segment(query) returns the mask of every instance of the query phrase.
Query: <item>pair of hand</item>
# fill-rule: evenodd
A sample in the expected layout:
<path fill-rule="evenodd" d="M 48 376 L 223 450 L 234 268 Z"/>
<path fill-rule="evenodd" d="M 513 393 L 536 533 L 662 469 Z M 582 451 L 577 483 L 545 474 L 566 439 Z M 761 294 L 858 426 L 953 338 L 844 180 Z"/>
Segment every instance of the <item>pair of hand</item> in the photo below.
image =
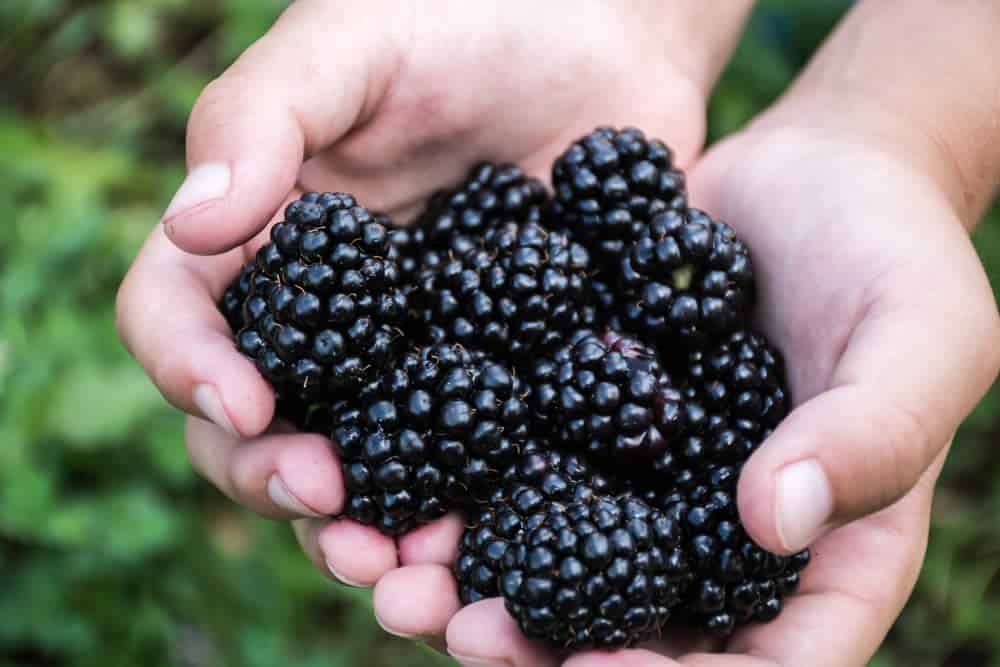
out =
<path fill-rule="evenodd" d="M 623 665 L 861 665 L 874 653 L 911 591 L 923 559 L 932 494 L 951 434 L 997 373 L 997 307 L 959 217 L 942 193 L 910 164 L 847 133 L 815 128 L 785 105 L 702 155 L 705 105 L 717 68 L 689 55 L 697 41 L 653 3 L 629 9 L 614 4 L 508 3 L 502 12 L 483 3 L 444 3 L 431 13 L 390 3 L 358 5 L 298 2 L 199 99 L 189 123 L 187 179 L 142 250 L 118 294 L 120 336 L 171 403 L 188 413 L 187 442 L 193 465 L 227 495 L 268 518 L 292 519 L 303 549 L 318 566 L 346 584 L 375 587 L 375 614 L 389 633 L 424 638 L 468 664 L 555 665 L 559 658 L 521 636 L 497 599 L 460 609 L 450 569 L 462 523 L 452 515 L 395 541 L 370 528 L 335 518 L 345 498 L 339 466 L 327 441 L 273 424 L 273 394 L 250 362 L 238 355 L 215 301 L 240 267 L 267 238 L 267 226 L 301 190 L 343 190 L 400 220 L 414 214 L 431 191 L 460 180 L 465 166 L 479 159 L 517 162 L 543 179 L 556 153 L 598 124 L 635 125 L 671 144 L 688 174 L 693 203 L 733 225 L 754 251 L 761 295 L 759 324 L 786 355 L 796 409 L 746 466 L 739 488 L 741 517 L 754 538 L 768 549 L 788 553 L 814 542 L 814 558 L 800 590 L 775 622 L 738 630 L 721 656 L 697 641 L 659 641 L 627 652 L 581 654 L 564 663 L 573 667 Z"/>

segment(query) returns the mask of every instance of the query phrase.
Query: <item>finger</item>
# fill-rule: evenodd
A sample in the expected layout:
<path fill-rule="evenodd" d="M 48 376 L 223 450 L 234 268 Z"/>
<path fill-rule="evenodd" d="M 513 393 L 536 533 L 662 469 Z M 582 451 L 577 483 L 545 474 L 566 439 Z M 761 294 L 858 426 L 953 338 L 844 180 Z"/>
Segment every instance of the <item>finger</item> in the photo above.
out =
<path fill-rule="evenodd" d="M 192 257 L 177 250 L 158 227 L 153 231 L 119 289 L 116 304 L 116 323 L 120 338 L 171 404 L 186 412 L 209 419 L 234 435 L 254 436 L 265 429 L 273 417 L 273 391 L 251 363 L 236 351 L 228 326 L 215 304 L 229 277 L 236 275 L 243 260 L 242 253 L 236 251 L 195 264 Z"/>
<path fill-rule="evenodd" d="M 274 26 L 201 94 L 189 118 L 187 143 L 188 175 L 162 217 L 169 236 L 181 249 L 198 254 L 214 254 L 233 247 L 257 235 L 294 185 L 304 158 L 342 137 L 378 103 L 392 72 L 398 65 L 396 36 L 391 29 L 401 23 L 374 10 L 351 14 L 351 27 L 345 28 L 343 6 L 335 2 L 299 2 L 285 11 Z"/>
<path fill-rule="evenodd" d="M 343 505 L 344 492 L 340 466 L 327 439 L 313 434 L 270 434 L 246 440 L 238 439 L 210 422 L 189 417 L 186 430 L 186 442 L 190 458 L 196 470 L 232 499 L 267 517 L 284 519 L 308 516 L 317 517 L 339 513 Z"/>
<path fill-rule="evenodd" d="M 502 598 L 490 598 L 465 607 L 454 616 L 448 625 L 446 633 L 448 652 L 463 665 L 479 667 L 487 665 L 518 667 L 545 667 L 559 665 L 559 659 L 540 642 L 529 640 L 521 632 L 514 620 L 507 612 Z"/>
<path fill-rule="evenodd" d="M 363 525 L 345 518 L 331 520 L 323 519 L 303 519 L 293 522 L 296 536 L 305 553 L 319 569 L 342 583 L 357 587 L 372 586 L 389 571 L 398 566 L 395 543 L 393 539 L 380 533 L 371 526 Z"/>
<path fill-rule="evenodd" d="M 850 336 L 828 390 L 798 406 L 745 466 L 738 491 L 741 515 L 752 536 L 765 547 L 782 553 L 800 550 L 828 530 L 892 504 L 910 490 L 939 453 L 955 429 L 994 381 L 1000 361 L 1000 324 L 985 280 L 964 273 L 960 266 L 946 276 L 935 272 L 934 284 L 911 271 L 893 276 L 893 285 L 868 306 Z"/>
<path fill-rule="evenodd" d="M 373 595 L 375 616 L 381 627 L 391 634 L 406 638 L 431 638 L 444 635 L 448 622 L 461 608 L 454 578 L 448 568 L 441 565 L 423 564 L 402 567 L 388 572 L 376 583 Z"/>
<path fill-rule="evenodd" d="M 399 559 L 403 565 L 433 564 L 451 566 L 457 557 L 458 543 L 464 526 L 461 516 L 456 513 L 451 513 L 440 519 L 410 532 L 399 539 Z"/>
<path fill-rule="evenodd" d="M 728 647 L 729 652 L 748 654 L 782 665 L 813 665 L 817 667 L 849 667 L 866 664 L 882 642 L 909 598 L 920 571 L 927 544 L 931 501 L 935 484 L 946 455 L 944 450 L 926 472 L 912 492 L 889 508 L 841 528 L 820 540 L 814 547 L 812 562 L 804 572 L 799 594 L 786 598 L 786 608 L 774 622 L 749 627 L 735 635 Z"/>
<path fill-rule="evenodd" d="M 564 663 L 562 667 L 676 667 L 679 663 L 670 658 L 646 649 L 625 649 L 612 652 L 602 651 L 591 651 L 574 656 Z"/>

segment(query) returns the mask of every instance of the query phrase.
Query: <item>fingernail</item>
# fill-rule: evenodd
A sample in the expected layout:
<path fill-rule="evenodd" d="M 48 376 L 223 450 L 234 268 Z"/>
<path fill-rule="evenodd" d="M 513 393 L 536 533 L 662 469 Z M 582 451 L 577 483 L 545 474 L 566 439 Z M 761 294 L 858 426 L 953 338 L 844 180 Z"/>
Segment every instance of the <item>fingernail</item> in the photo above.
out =
<path fill-rule="evenodd" d="M 206 384 L 200 384 L 193 389 L 193 400 L 195 404 L 205 417 L 235 437 L 240 437 L 223 406 L 217 390 L 213 386 Z"/>
<path fill-rule="evenodd" d="M 831 516 L 833 509 L 833 496 L 831 486 L 821 465 L 813 458 L 785 466 L 778 474 L 776 489 L 776 524 L 779 538 L 783 546 L 790 551 L 796 551 L 804 548 L 817 538 Z"/>
<path fill-rule="evenodd" d="M 464 667 L 512 667 L 512 663 L 502 659 L 490 659 L 467 657 L 453 652 L 449 650 L 448 653 Z"/>
<path fill-rule="evenodd" d="M 382 629 L 382 630 L 391 635 L 405 639 L 412 639 L 418 635 L 404 633 L 393 630 L 387 627 L 376 613 L 375 618 L 378 624 Z"/>
<path fill-rule="evenodd" d="M 190 170 L 180 187 L 175 194 L 163 215 L 163 220 L 166 221 L 187 210 L 195 207 L 205 202 L 225 196 L 229 189 L 231 177 L 229 166 L 222 162 L 209 162 L 197 166 Z"/>
<path fill-rule="evenodd" d="M 329 570 L 333 575 L 337 579 L 342 583 L 349 586 L 360 588 L 365 586 L 364 584 L 354 581 L 340 573 L 334 566 L 329 559 L 326 559 L 326 564 Z"/>
<path fill-rule="evenodd" d="M 322 515 L 310 509 L 295 496 L 288 488 L 278 473 L 274 473 L 268 480 L 267 485 L 267 491 L 268 495 L 273 502 L 280 507 L 288 511 L 302 516 L 317 517 Z"/>

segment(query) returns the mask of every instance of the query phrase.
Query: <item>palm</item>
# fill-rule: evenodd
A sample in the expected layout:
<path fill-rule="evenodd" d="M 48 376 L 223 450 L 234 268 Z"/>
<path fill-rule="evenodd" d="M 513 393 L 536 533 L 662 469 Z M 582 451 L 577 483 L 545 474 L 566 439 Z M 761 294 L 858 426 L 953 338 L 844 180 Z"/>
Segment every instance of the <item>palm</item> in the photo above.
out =
<path fill-rule="evenodd" d="M 397 72 L 372 115 L 340 141 L 316 154 L 302 169 L 299 185 L 308 191 L 335 188 L 356 193 L 363 202 L 406 219 L 416 212 L 431 191 L 456 182 L 470 163 L 483 159 L 518 162 L 529 172 L 544 177 L 554 155 L 570 141 L 600 123 L 630 122 L 670 141 L 681 160 L 691 160 L 703 139 L 702 95 L 695 85 L 670 66 L 658 67 L 652 77 L 621 76 L 623 72 L 647 72 L 648 46 L 637 40 L 607 49 L 608 25 L 638 19 L 611 6 L 589 3 L 575 9 L 572 18 L 555 6 L 544 4 L 498 12 L 465 11 L 452 22 L 442 24 L 439 18 L 417 14 L 399 59 Z M 469 34 L 489 36 L 470 42 Z"/>

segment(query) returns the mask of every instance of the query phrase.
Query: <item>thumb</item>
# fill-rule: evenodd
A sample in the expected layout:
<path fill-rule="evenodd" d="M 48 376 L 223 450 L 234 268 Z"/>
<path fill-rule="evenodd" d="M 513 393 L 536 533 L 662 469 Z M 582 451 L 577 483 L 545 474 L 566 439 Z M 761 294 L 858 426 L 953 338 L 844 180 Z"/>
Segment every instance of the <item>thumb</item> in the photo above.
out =
<path fill-rule="evenodd" d="M 767 549 L 785 554 L 803 549 L 827 531 L 890 505 L 908 493 L 945 447 L 956 428 L 995 379 L 1000 360 L 997 311 L 987 282 L 975 263 L 967 270 L 957 267 L 946 277 L 934 272 L 930 286 L 927 277 L 898 276 L 897 289 L 871 303 L 850 337 L 827 390 L 802 403 L 786 418 L 743 468 L 738 491 L 740 514 L 751 536 Z"/>
<path fill-rule="evenodd" d="M 368 91 L 386 89 L 372 80 L 392 70 L 369 60 L 390 62 L 393 40 L 384 34 L 391 22 L 368 11 L 352 17 L 351 28 L 335 29 L 343 23 L 341 2 L 307 2 L 294 4 L 285 11 L 269 32 L 248 49 L 224 74 L 204 88 L 189 118 L 187 137 L 188 174 L 163 215 L 164 231 L 180 249 L 197 254 L 215 254 L 242 244 L 260 232 L 296 183 L 303 159 L 343 137 L 373 101 L 366 98 Z"/>

